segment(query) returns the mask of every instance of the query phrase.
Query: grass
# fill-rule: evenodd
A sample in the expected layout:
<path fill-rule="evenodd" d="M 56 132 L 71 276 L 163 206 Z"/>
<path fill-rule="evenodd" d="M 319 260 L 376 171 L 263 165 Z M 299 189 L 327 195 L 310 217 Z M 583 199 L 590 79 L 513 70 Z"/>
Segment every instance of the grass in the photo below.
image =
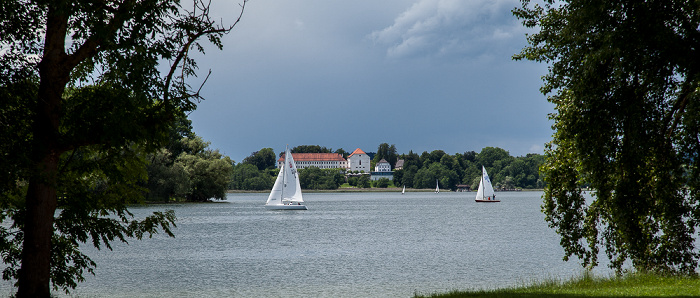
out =
<path fill-rule="evenodd" d="M 413 297 L 449 298 L 468 297 L 514 297 L 518 298 L 541 297 L 551 297 L 555 298 L 566 297 L 700 297 L 700 278 L 694 277 L 672 276 L 662 276 L 650 274 L 642 274 L 636 273 L 619 277 L 599 278 L 587 274 L 571 280 L 563 282 L 552 280 L 503 289 L 466 291 L 453 291 L 448 293 L 423 295 L 417 294 Z"/>

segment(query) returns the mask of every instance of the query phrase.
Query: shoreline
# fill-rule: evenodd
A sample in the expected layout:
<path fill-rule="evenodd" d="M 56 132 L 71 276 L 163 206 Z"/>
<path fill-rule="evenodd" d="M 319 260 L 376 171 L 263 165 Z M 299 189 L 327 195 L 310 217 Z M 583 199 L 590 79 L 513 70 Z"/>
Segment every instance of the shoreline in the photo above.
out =
<path fill-rule="evenodd" d="M 334 193 L 357 192 L 401 192 L 402 188 L 393 187 L 395 188 L 340 188 L 332 190 L 319 190 L 301 189 L 305 193 Z M 226 193 L 269 193 L 271 190 L 227 190 Z M 526 192 L 535 191 L 543 191 L 543 189 L 521 189 L 517 190 L 495 191 L 498 192 L 515 192 L 528 191 Z M 407 187 L 406 192 L 434 192 L 434 189 L 408 189 Z M 452 191 L 447 189 L 445 190 L 440 190 L 440 192 L 457 193 L 457 191 Z M 464 191 L 470 193 L 474 193 L 477 191 Z"/>
<path fill-rule="evenodd" d="M 303 190 L 304 193 L 364 193 L 362 192 L 375 193 L 383 192 L 390 193 L 400 193 L 403 188 L 340 188 L 333 190 Z M 193 203 L 209 203 L 224 202 L 222 200 L 211 199 L 205 202 L 171 201 L 173 202 L 153 201 L 144 201 L 144 204 L 170 204 Z M 269 193 L 271 190 L 227 190 L 225 194 L 264 193 Z M 406 193 L 425 193 L 434 192 L 434 189 L 406 189 Z M 500 193 L 509 192 L 523 192 L 544 191 L 541 189 L 523 189 L 519 190 L 496 191 Z M 447 190 L 442 190 L 439 192 L 452 193 L 462 193 L 462 192 Z M 463 193 L 476 193 L 476 191 L 464 191 Z"/>

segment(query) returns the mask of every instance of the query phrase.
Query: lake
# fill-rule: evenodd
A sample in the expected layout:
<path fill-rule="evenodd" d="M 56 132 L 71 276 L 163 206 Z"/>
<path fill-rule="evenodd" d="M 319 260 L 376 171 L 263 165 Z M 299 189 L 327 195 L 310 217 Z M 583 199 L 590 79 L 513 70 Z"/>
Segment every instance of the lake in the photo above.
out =
<path fill-rule="evenodd" d="M 498 192 L 499 203 L 474 203 L 475 193 L 354 193 L 304 193 L 308 211 L 269 211 L 263 207 L 268 194 L 229 194 L 226 201 L 215 203 L 159 205 L 132 208 L 132 212 L 139 218 L 155 210 L 174 209 L 178 218 L 175 238 L 159 235 L 140 241 L 132 240 L 129 245 L 114 243 L 114 252 L 84 248 L 98 265 L 94 276 L 89 275 L 72 294 L 79 297 L 410 297 L 415 293 L 445 292 L 456 289 L 484 289 L 511 286 L 551 278 L 565 279 L 582 273 L 577 261 L 562 262 L 563 251 L 556 233 L 548 227 L 540 210 L 542 192 Z M 3 294 L 9 292 L 5 282 Z"/>

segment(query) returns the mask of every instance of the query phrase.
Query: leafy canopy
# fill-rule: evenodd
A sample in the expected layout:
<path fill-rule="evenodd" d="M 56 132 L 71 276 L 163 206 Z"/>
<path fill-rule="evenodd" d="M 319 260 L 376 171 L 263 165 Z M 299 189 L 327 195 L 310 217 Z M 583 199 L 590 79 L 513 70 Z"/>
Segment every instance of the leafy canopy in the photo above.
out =
<path fill-rule="evenodd" d="M 192 49 L 202 52 L 201 37 L 221 49 L 221 37 L 232 29 L 240 17 L 229 27 L 209 18 L 209 3 L 201 0 L 190 1 L 191 7 L 183 7 L 178 0 L 133 0 L 82 1 L 7 0 L 0 3 L 0 127 L 0 207 L 0 253 L 6 266 L 3 272 L 3 279 L 17 279 L 19 297 L 49 297 L 49 285 L 67 291 L 81 281 L 84 270 L 91 272 L 96 264 L 78 250 L 79 244 L 88 242 L 98 248 L 108 247 L 113 240 L 125 241 L 162 231 L 170 235 L 176 216 L 170 211 L 158 212 L 144 219 L 134 219 L 126 207 L 143 199 L 142 182 L 146 177 L 144 156 L 164 146 L 178 115 L 193 110 L 201 99 L 198 88 L 190 87 L 187 79 L 196 75 L 197 65 L 190 55 Z"/>
<path fill-rule="evenodd" d="M 541 90 L 555 106 L 556 112 L 551 115 L 555 132 L 546 150 L 546 161 L 542 168 L 546 183 L 543 210 L 550 225 L 560 234 L 566 261 L 573 255 L 581 260 L 583 266 L 592 267 L 598 264 L 598 253 L 603 247 L 613 269 L 620 271 L 627 260 L 638 271 L 662 271 L 694 274 L 698 264 L 698 255 L 694 237 L 700 221 L 699 191 L 700 187 L 700 31 L 700 2 L 679 0 L 649 1 L 626 0 L 620 1 L 544 1 L 541 5 L 522 0 L 522 7 L 512 10 L 526 27 L 537 30 L 526 38 L 530 45 L 513 57 L 517 60 L 524 59 L 548 63 L 550 67 Z M 593 199 L 587 200 L 582 193 L 582 185 L 589 185 L 593 190 Z"/>

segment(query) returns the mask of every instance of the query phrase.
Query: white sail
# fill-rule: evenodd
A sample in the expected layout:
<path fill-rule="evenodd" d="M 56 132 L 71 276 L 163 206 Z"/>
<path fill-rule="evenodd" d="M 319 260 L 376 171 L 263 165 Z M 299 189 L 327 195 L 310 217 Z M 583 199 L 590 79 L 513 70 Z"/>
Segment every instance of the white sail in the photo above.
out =
<path fill-rule="evenodd" d="M 273 187 L 267 200 L 266 205 L 281 205 L 282 203 L 283 191 L 284 183 L 283 181 L 284 169 L 282 168 L 279 173 L 277 177 Z"/>
<path fill-rule="evenodd" d="M 301 209 L 306 210 L 306 206 L 300 205 L 303 201 L 299 178 L 296 166 L 293 157 L 288 148 L 286 148 L 283 164 L 277 177 L 275 183 L 266 203 L 266 207 L 272 209 Z M 292 208 L 290 202 L 298 203 Z"/>
<path fill-rule="evenodd" d="M 403 187 L 402 194 L 406 193 L 405 192 L 405 184 Z"/>
<path fill-rule="evenodd" d="M 494 190 L 492 186 L 491 182 L 488 176 L 487 172 L 483 166 L 482 167 L 482 175 L 480 183 L 478 189 L 476 197 L 476 200 L 491 200 L 495 199 L 494 196 Z"/>
<path fill-rule="evenodd" d="M 437 178 L 436 180 L 436 188 L 435 193 L 439 193 L 440 192 L 439 189 L 439 183 Z"/>
<path fill-rule="evenodd" d="M 303 199 L 297 169 L 293 157 L 288 148 L 286 149 L 285 156 L 285 181 L 284 194 L 283 201 L 299 202 L 303 202 Z"/>

